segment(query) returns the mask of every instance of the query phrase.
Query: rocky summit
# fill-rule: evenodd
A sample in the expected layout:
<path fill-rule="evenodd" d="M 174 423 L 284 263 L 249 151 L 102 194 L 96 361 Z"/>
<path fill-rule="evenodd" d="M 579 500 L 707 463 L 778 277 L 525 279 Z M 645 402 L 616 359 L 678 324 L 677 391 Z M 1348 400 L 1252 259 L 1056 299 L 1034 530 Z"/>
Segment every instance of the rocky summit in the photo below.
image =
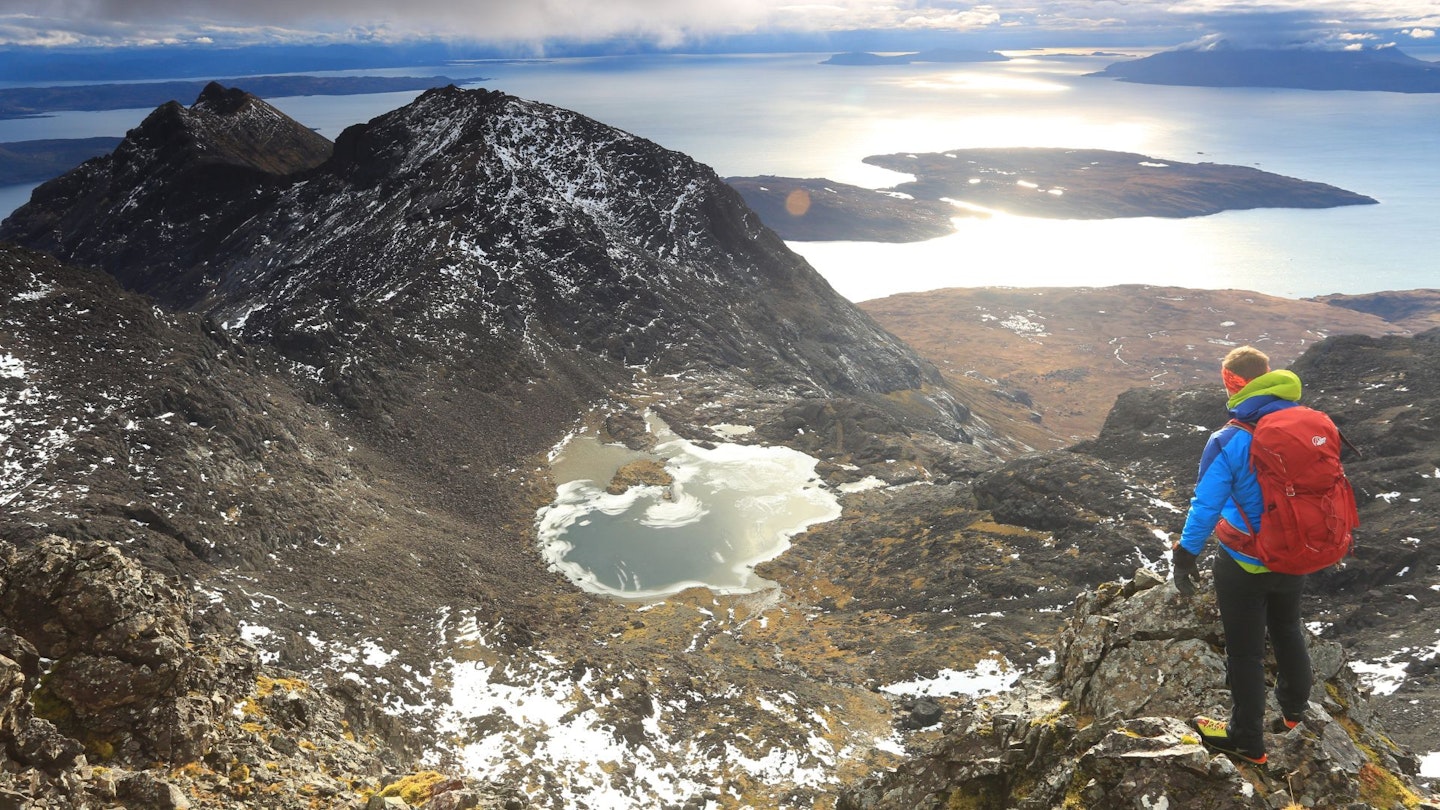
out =
<path fill-rule="evenodd" d="M 1108 807 L 1127 795 L 1124 764 L 1166 749 L 1146 785 L 1170 784 L 1169 802 L 1244 785 L 1184 740 L 1183 712 L 1219 702 L 1212 621 L 1168 600 L 1156 576 L 1100 587 L 1162 563 L 1205 432 L 1224 419 L 1218 393 L 1207 388 L 1127 393 L 1093 442 L 1037 455 L 968 404 L 987 389 L 960 386 L 832 290 L 703 165 L 569 111 L 482 90 L 438 89 L 325 143 L 249 95 L 215 85 L 193 105 L 160 108 L 115 150 L 42 187 L 0 232 L 0 324 L 0 737 L 0 806 L 128 808 L 809 808 L 918 795 L 904 776 L 949 745 L 981 757 L 937 792 L 956 805 L 995 806 L 1018 762 L 1036 779 L 1027 797 Z M 1345 570 L 1318 577 L 1313 614 L 1332 684 L 1294 757 L 1292 797 L 1370 802 L 1372 776 L 1416 808 L 1424 791 L 1407 776 L 1433 722 L 1434 520 L 1424 501 L 1436 478 L 1429 415 L 1436 340 L 1431 333 L 1410 338 L 1331 338 L 1311 347 L 1295 366 L 1366 456 L 1353 464 L 1368 533 Z M 656 599 L 618 600 L 586 592 L 547 563 L 537 546 L 537 513 L 559 499 L 552 453 L 579 433 L 625 447 L 627 462 L 607 483 L 621 494 L 680 490 L 685 475 L 656 460 L 657 420 L 699 454 L 781 447 L 807 456 L 806 486 L 836 499 L 839 515 L 791 538 L 751 591 L 691 587 Z M 1123 599 L 1180 622 L 1195 689 L 1137 706 L 1106 697 L 1102 682 L 1135 677 L 1122 635 L 1091 656 L 1079 628 L 1107 627 Z M 974 698 L 1018 686 L 1013 701 L 1035 694 L 1042 720 L 990 721 Z"/>

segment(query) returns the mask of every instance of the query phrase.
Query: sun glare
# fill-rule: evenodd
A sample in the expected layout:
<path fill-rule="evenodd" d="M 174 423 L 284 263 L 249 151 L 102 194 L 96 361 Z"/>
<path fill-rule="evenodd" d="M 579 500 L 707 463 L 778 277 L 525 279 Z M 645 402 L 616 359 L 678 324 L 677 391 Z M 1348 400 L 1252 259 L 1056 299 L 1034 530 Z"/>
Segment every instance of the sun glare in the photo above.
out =
<path fill-rule="evenodd" d="M 960 72 L 911 78 L 898 83 L 909 89 L 952 91 L 961 91 L 971 93 L 1030 94 L 1062 93 L 1070 90 L 1066 85 L 1053 81 L 1011 74 Z"/>
<path fill-rule="evenodd" d="M 1159 131 L 1148 122 L 1061 114 L 1049 115 L 979 114 L 962 118 L 922 116 L 871 120 L 862 141 L 875 145 L 870 154 L 896 151 L 880 146 L 905 142 L 910 152 L 943 152 L 956 149 L 1031 147 L 1074 148 L 1101 148 L 1114 150 L 1144 152 L 1155 147 Z"/>
<path fill-rule="evenodd" d="M 1003 286 L 1104 286 L 1129 283 L 1185 283 L 1190 286 L 1235 286 L 1240 280 L 1227 270 L 1231 259 L 1210 242 L 1194 220 L 1121 219 L 1104 221 L 1052 220 L 1017 216 L 998 210 L 949 200 L 972 215 L 955 218 L 956 234 L 923 242 L 886 246 L 883 253 L 874 243 L 844 242 L 791 242 L 789 247 L 804 256 L 843 295 L 857 302 L 900 292 L 952 287 Z M 1170 256 L 1165 267 L 1156 267 L 1156 256 Z M 890 269 L 877 274 L 878 266 Z"/>

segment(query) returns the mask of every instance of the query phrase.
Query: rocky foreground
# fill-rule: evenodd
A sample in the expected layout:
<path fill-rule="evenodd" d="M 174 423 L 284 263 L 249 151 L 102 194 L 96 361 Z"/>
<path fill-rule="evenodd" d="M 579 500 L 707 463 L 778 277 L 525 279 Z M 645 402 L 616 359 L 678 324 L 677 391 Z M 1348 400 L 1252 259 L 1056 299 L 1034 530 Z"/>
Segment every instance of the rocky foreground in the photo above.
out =
<path fill-rule="evenodd" d="M 1194 598 L 1187 600 L 1153 571 L 1141 569 L 1130 580 L 1106 584 L 1079 600 L 1062 631 L 1055 664 L 1043 677 L 1025 681 L 1016 690 L 966 706 L 946 721 L 944 735 L 928 750 L 885 776 L 874 778 L 845 793 L 838 806 L 841 810 L 925 810 L 945 808 L 1277 808 L 1437 808 L 1410 778 L 1418 766 L 1413 755 L 1385 736 L 1339 644 L 1310 639 L 1316 680 L 1306 721 L 1291 731 L 1267 735 L 1269 762 L 1261 767 L 1208 753 L 1187 720 L 1194 715 L 1228 716 L 1222 632 L 1208 580 Z"/>
<path fill-rule="evenodd" d="M 5 740 L 0 801 L 25 808 L 222 808 L 226 807 L 513 810 L 533 806 L 518 787 L 482 783 L 414 766 L 414 738 L 344 681 L 319 685 L 266 667 L 213 610 L 128 559 L 112 545 L 50 538 L 23 552 L 6 543 L 0 553 L 0 734 Z M 1157 573 L 1142 568 L 1131 578 L 1084 594 L 1066 619 L 1052 665 L 1006 693 L 977 701 L 951 701 L 944 728 L 894 771 L 864 780 L 838 798 L 840 810 L 956 808 L 1290 808 L 1438 808 L 1415 783 L 1416 757 L 1386 735 L 1339 644 L 1311 638 L 1316 681 L 1307 720 L 1294 730 L 1268 735 L 1269 764 L 1245 765 L 1206 752 L 1185 719 L 1200 712 L 1223 717 L 1227 704 L 1221 631 L 1209 585 L 1187 600 Z M 928 699 L 912 715 L 938 716 L 941 707 Z M 716 807 L 714 792 L 684 806 Z"/>
<path fill-rule="evenodd" d="M 189 591 L 129 559 L 113 544 L 48 538 L 25 549 L 0 543 L 0 739 L 5 747 L 0 772 L 0 806 L 18 808 L 181 810 L 188 808 L 404 807 L 406 800 L 432 808 L 523 808 L 518 792 L 412 770 L 420 742 L 363 696 L 355 684 L 342 681 L 320 684 L 262 665 L 254 648 L 238 639 L 232 618 L 215 603 L 197 603 Z"/>

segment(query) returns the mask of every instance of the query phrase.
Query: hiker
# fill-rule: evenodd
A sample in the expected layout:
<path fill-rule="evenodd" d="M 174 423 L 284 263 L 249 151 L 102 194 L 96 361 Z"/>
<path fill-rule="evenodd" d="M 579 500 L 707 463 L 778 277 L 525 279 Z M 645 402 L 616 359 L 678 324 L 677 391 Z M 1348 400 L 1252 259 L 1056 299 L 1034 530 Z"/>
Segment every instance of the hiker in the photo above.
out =
<path fill-rule="evenodd" d="M 1268 568 L 1256 554 L 1255 538 L 1264 508 L 1260 483 L 1251 462 L 1252 427 L 1262 417 L 1298 406 L 1302 383 L 1292 371 L 1270 369 L 1267 354 L 1246 345 L 1229 352 L 1222 364 L 1222 378 L 1230 398 L 1226 406 L 1235 419 L 1211 435 L 1202 454 L 1197 483 L 1180 540 L 1172 548 L 1172 565 L 1176 586 L 1186 597 L 1194 593 L 1198 557 L 1213 532 L 1220 546 L 1213 559 L 1214 584 L 1226 642 L 1227 676 L 1233 703 L 1228 723 L 1198 716 L 1194 721 L 1206 747 L 1259 764 L 1266 761 L 1263 727 L 1266 700 L 1264 662 L 1267 629 L 1278 669 L 1275 694 L 1283 714 L 1283 728 L 1293 728 L 1304 716 L 1312 684 L 1312 670 L 1299 608 L 1304 575 L 1279 573 Z"/>

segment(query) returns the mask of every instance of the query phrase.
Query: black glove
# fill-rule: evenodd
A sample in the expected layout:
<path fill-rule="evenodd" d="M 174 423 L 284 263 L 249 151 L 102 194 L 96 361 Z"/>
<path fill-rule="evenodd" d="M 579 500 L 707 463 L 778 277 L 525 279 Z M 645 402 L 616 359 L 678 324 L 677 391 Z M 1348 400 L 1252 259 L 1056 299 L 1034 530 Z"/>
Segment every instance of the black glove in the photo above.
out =
<path fill-rule="evenodd" d="M 1172 547 L 1172 570 L 1177 590 L 1183 596 L 1189 597 L 1195 593 L 1195 584 L 1198 579 L 1197 555 L 1190 553 L 1177 541 Z"/>

